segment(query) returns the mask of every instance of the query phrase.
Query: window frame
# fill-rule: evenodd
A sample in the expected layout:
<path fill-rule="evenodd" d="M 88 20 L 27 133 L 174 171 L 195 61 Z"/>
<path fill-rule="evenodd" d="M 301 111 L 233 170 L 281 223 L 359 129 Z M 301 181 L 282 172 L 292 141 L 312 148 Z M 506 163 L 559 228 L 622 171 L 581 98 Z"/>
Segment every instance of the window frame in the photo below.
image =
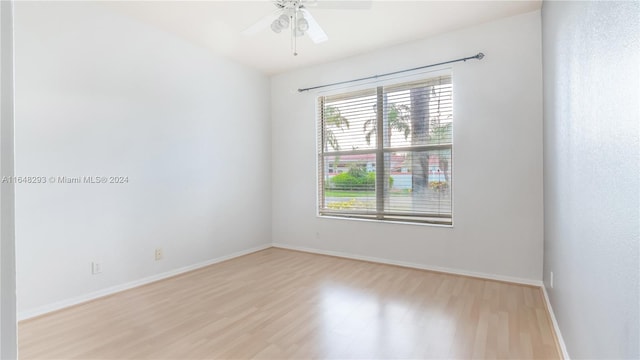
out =
<path fill-rule="evenodd" d="M 454 188 L 453 164 L 454 154 L 453 143 L 454 125 L 452 120 L 450 142 L 445 144 L 414 145 L 395 147 L 384 147 L 384 131 L 376 131 L 376 145 L 374 149 L 325 151 L 323 115 L 325 105 L 324 101 L 326 97 L 343 95 L 347 98 L 358 92 L 364 93 L 375 89 L 377 109 L 382 109 L 385 93 L 391 89 L 396 91 L 403 88 L 410 89 L 412 83 L 427 82 L 442 77 L 449 77 L 451 86 L 452 116 L 454 113 L 453 96 L 453 72 L 451 67 L 405 77 L 404 79 L 396 78 L 382 82 L 378 81 L 356 87 L 349 87 L 327 91 L 316 97 L 316 146 L 315 150 L 316 162 L 316 181 L 317 187 L 316 216 L 323 218 L 368 221 L 383 223 L 422 225 L 444 227 L 453 227 L 454 213 L 454 204 L 453 200 Z M 447 149 L 450 153 L 450 169 L 451 177 L 449 181 L 451 208 L 450 214 L 434 213 L 410 213 L 385 211 L 385 196 L 384 179 L 387 171 L 392 170 L 384 168 L 384 155 L 400 152 L 413 153 Z M 326 156 L 359 155 L 364 154 L 375 154 L 376 183 L 375 181 L 376 207 L 375 212 L 363 210 L 349 211 L 327 209 L 325 201 L 325 191 L 326 187 L 324 172 Z M 376 111 L 376 125 L 379 130 L 384 127 L 384 111 Z M 339 173 L 335 166 L 334 175 Z M 442 221 L 437 219 L 447 219 Z"/>

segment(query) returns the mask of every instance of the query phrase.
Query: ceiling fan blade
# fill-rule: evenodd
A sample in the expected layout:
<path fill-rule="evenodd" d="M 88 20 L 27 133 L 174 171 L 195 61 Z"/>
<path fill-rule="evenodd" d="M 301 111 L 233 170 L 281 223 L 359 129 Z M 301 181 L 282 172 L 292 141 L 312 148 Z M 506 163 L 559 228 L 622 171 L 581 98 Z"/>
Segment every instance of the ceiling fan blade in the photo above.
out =
<path fill-rule="evenodd" d="M 300 9 L 303 13 L 305 18 L 309 24 L 309 28 L 306 32 L 310 39 L 315 43 L 321 43 L 328 40 L 328 38 L 326 34 L 308 10 L 304 9 Z"/>
<path fill-rule="evenodd" d="M 353 10 L 364 10 L 372 8 L 372 0 L 304 0 L 303 3 L 305 7 L 317 9 L 330 9 Z"/>
<path fill-rule="evenodd" d="M 269 27 L 274 20 L 282 13 L 282 9 L 277 9 L 272 13 L 262 18 L 252 25 L 242 31 L 242 34 L 247 35 L 253 35 Z"/>

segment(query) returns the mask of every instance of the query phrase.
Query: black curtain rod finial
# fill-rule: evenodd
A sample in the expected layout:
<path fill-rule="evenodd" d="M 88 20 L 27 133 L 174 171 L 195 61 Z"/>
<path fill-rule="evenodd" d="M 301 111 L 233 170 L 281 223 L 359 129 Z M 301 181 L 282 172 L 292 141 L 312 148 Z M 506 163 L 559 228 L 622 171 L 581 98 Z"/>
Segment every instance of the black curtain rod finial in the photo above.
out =
<path fill-rule="evenodd" d="M 485 53 L 479 52 L 476 56 L 477 59 L 479 60 L 483 59 L 485 55 L 483 54 Z"/>

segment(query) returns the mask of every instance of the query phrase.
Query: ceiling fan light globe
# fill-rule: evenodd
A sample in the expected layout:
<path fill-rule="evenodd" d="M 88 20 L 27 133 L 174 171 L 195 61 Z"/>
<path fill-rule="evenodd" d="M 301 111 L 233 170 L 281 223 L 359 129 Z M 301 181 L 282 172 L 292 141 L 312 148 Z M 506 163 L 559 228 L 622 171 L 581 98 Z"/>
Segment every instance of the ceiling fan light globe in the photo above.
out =
<path fill-rule="evenodd" d="M 278 33 L 280 33 L 282 29 L 280 26 L 279 22 L 276 20 L 271 24 L 271 28 L 273 32 Z"/>
<path fill-rule="evenodd" d="M 309 28 L 309 24 L 307 20 L 303 18 L 299 18 L 301 19 L 298 19 L 297 29 L 304 32 L 305 30 L 306 32 Z"/>
<path fill-rule="evenodd" d="M 276 20 L 278 22 L 280 27 L 283 28 L 285 28 L 289 26 L 289 18 L 287 15 L 283 14 Z"/>
<path fill-rule="evenodd" d="M 298 29 L 295 29 L 294 34 L 297 38 L 298 37 L 304 36 L 305 32 Z"/>

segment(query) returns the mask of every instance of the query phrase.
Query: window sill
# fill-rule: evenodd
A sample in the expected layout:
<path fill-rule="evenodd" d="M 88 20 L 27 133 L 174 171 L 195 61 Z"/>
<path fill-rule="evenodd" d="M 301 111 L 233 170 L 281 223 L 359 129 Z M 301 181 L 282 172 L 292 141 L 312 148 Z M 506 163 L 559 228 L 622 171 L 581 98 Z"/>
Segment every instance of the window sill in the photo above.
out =
<path fill-rule="evenodd" d="M 337 220 L 366 222 L 384 224 L 396 224 L 405 225 L 422 226 L 435 227 L 448 228 L 452 228 L 455 226 L 452 224 L 438 224 L 423 222 L 415 222 L 396 220 L 384 220 L 370 219 L 354 217 L 345 217 L 339 216 L 323 215 L 316 213 L 316 218 Z"/>

